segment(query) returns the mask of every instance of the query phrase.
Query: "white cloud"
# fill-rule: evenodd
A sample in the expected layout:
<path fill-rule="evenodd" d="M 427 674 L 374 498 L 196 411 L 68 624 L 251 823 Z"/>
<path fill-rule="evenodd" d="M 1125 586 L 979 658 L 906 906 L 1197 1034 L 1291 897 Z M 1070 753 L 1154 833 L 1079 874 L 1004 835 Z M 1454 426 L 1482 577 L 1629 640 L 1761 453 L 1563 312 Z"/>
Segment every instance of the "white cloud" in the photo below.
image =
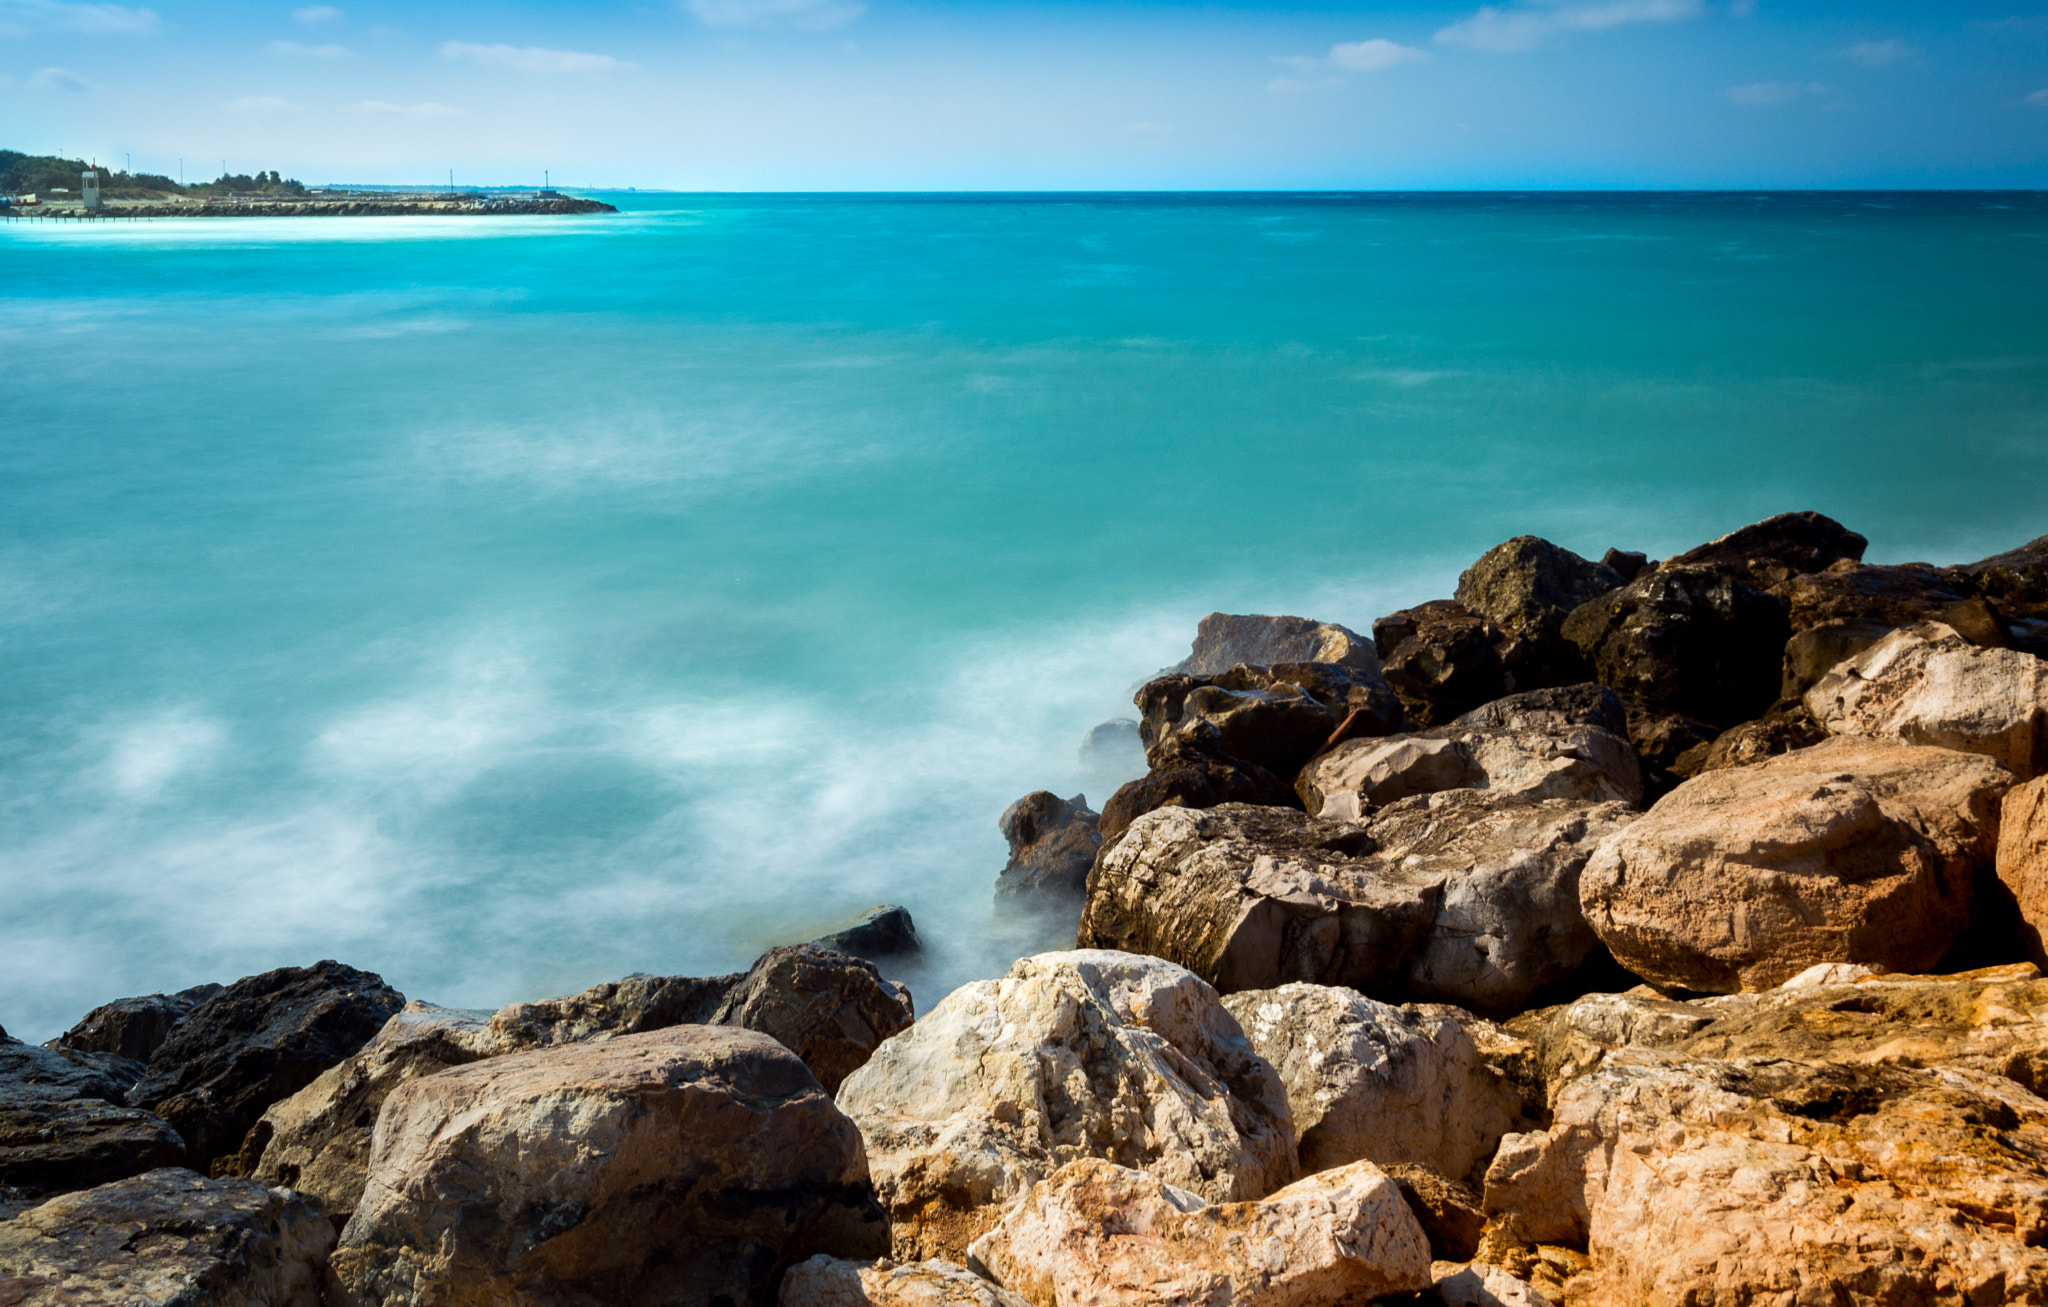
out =
<path fill-rule="evenodd" d="M 335 21 L 341 18 L 344 12 L 340 9 L 329 5 L 314 5 L 293 10 L 292 15 L 298 22 L 311 26 Z"/>
<path fill-rule="evenodd" d="M 867 10 L 863 0 L 683 0 L 683 8 L 708 26 L 723 27 L 781 28 L 799 30 L 828 30 L 842 27 L 859 18 Z"/>
<path fill-rule="evenodd" d="M 282 98 L 265 96 L 244 96 L 223 106 L 230 111 L 240 113 L 265 114 L 286 111 L 300 111 L 302 107 Z"/>
<path fill-rule="evenodd" d="M 2048 107 L 2048 87 L 2031 93 L 2024 97 L 2024 102 L 2030 106 L 2041 107 Z"/>
<path fill-rule="evenodd" d="M 176 710 L 139 722 L 118 733 L 108 754 L 105 777 L 113 789 L 131 799 L 153 798 L 172 779 L 210 765 L 226 735 L 221 724 L 190 710 Z"/>
<path fill-rule="evenodd" d="M 325 59 L 347 58 L 352 52 L 342 45 L 330 43 L 317 45 L 306 45 L 295 41 L 277 40 L 267 44 L 266 52 L 270 54 Z"/>
<path fill-rule="evenodd" d="M 1472 17 L 1439 30 L 1433 38 L 1438 42 L 1497 52 L 1533 50 L 1567 33 L 1600 31 L 1631 24 L 1683 22 L 1704 17 L 1710 12 L 1705 0 L 1611 0 L 1607 3 L 1579 4 L 1553 3 L 1527 7 L 1506 8 L 1484 5 Z"/>
<path fill-rule="evenodd" d="M 93 84 L 72 70 L 61 67 L 45 67 L 38 70 L 27 79 L 27 86 L 39 89 L 55 89 L 73 91 L 85 91 L 93 88 Z"/>
<path fill-rule="evenodd" d="M 1766 107 L 1786 104 L 1805 97 L 1824 94 L 1828 88 L 1822 83 L 1759 82 L 1726 88 L 1725 94 L 1732 104 L 1747 107 Z"/>
<path fill-rule="evenodd" d="M 1871 68 L 1880 68 L 1912 58 L 1917 53 L 1912 47 L 1896 39 L 1866 41 L 1857 43 L 1835 53 L 1837 57 Z"/>
<path fill-rule="evenodd" d="M 1402 64 L 1426 60 L 1428 55 L 1420 49 L 1402 45 L 1384 38 L 1372 38 L 1365 40 L 1334 45 L 1329 52 L 1329 62 L 1336 67 L 1351 71 L 1379 71 Z"/>
<path fill-rule="evenodd" d="M 59 31 L 90 35 L 145 35 L 157 32 L 161 23 L 154 10 L 101 3 L 73 3 L 68 0 L 0 0 L 0 36 L 24 36 L 41 31 Z"/>
<path fill-rule="evenodd" d="M 607 55 L 500 44 L 488 45 L 451 41 L 441 44 L 440 53 L 444 58 L 470 61 L 485 66 L 503 68 L 518 72 L 541 74 L 601 72 L 633 67 L 630 63 Z"/>
<path fill-rule="evenodd" d="M 419 119 L 445 119 L 467 117 L 465 111 L 435 102 L 422 102 L 410 105 L 402 105 L 376 100 L 365 100 L 352 107 L 352 112 L 375 116 L 400 116 Z"/>

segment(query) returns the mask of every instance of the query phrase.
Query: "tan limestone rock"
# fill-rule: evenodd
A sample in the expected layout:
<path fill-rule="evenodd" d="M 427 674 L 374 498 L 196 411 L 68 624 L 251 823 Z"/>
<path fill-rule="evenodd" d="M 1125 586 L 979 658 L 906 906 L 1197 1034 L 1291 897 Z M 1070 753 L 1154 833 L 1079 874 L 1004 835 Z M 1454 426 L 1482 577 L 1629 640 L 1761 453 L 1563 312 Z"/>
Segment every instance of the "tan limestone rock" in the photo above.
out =
<path fill-rule="evenodd" d="M 392 1090 L 378 1119 L 364 1193 L 333 1257 L 338 1303 L 351 1307 L 420 1307 L 447 1302 L 537 1307 L 603 1302 L 771 1302 L 786 1267 L 820 1252 L 861 1259 L 887 1251 L 888 1229 L 868 1181 L 859 1135 L 796 1056 L 766 1035 L 744 1030 L 690 1025 L 512 1054 L 405 1081 Z"/>
<path fill-rule="evenodd" d="M 1626 740 L 1597 726 L 1571 725 L 1548 731 L 1453 726 L 1426 733 L 1346 741 L 1312 760 L 1297 776 L 1294 787 L 1310 813 L 1323 817 L 1357 821 L 1400 798 L 1454 788 L 1471 788 L 1532 797 L 1640 805 L 1644 794 L 1640 762 Z"/>
<path fill-rule="evenodd" d="M 2044 932 L 2048 932 L 2048 777 L 2041 777 L 2011 790 L 2003 800 L 1995 870 L 2000 881 L 2013 896 L 2021 920 L 2020 935 L 2028 956 L 2038 965 L 2048 965 L 2048 945 L 2044 945 Z"/>
<path fill-rule="evenodd" d="M 1439 1262 L 1432 1265 L 1436 1293 L 1446 1307 L 1552 1307 L 1552 1300 L 1531 1285 L 1500 1267 L 1481 1262 Z"/>
<path fill-rule="evenodd" d="M 1488 1156 L 1519 1116 L 1519 1098 L 1483 1060 L 1471 1037 L 1456 1020 L 1383 1004 L 1345 988 L 1296 983 L 1276 989 L 1240 992 L 1224 1000 L 1259 1054 L 1275 1066 L 1286 1086 L 1303 1170 L 1316 1173 L 1363 1159 L 1382 1165 L 1419 1164 L 1448 1177 L 1463 1177 Z"/>
<path fill-rule="evenodd" d="M 2048 661 L 2013 649 L 1979 648 L 1945 624 L 1930 622 L 1895 631 L 1838 665 L 1806 691 L 1805 702 L 1812 715 L 1828 732 L 1943 747 L 1990 757 L 2023 781 L 2048 771 Z"/>
<path fill-rule="evenodd" d="M 1218 1201 L 1260 1197 L 1291 1181 L 1297 1172 L 1286 1091 L 1271 1066 L 1259 1058 L 1211 987 L 1183 968 L 1157 958 L 1082 949 L 1022 959 L 1000 980 L 975 982 L 956 990 L 909 1030 L 889 1040 L 839 1090 L 838 1104 L 860 1127 L 877 1191 L 895 1223 L 897 1257 L 956 1256 L 995 1220 L 1004 1204 L 1069 1161 L 1094 1156 L 1139 1169 Z"/>
<path fill-rule="evenodd" d="M 1213 1204 L 1151 1176 L 1096 1159 L 1072 1162 L 1031 1188 L 972 1249 L 972 1261 L 1035 1307 L 1178 1307 L 1182 1304 L 1231 1304 L 1235 1307 L 1319 1307 L 1426 1288 L 1431 1284 L 1428 1244 L 1393 1182 L 1370 1163 L 1361 1162 L 1306 1178 L 1262 1200 Z"/>
<path fill-rule="evenodd" d="M 1981 755 L 1853 737 L 1840 737 L 1746 767 L 1706 773 L 1682 784 L 1646 814 L 1599 845 L 1578 883 L 1586 918 L 1622 965 L 1659 987 L 1715 992 L 1768 989 L 1819 962 L 1859 962 L 1899 971 L 1924 970 L 1939 959 L 1970 919 L 1974 875 L 1991 861 L 1997 838 L 1998 807 L 2011 775 Z"/>
<path fill-rule="evenodd" d="M 791 1267 L 782 1281 L 778 1307 L 1029 1307 L 1025 1300 L 959 1265 L 937 1260 L 900 1264 L 886 1259 L 865 1263 L 820 1255 Z"/>

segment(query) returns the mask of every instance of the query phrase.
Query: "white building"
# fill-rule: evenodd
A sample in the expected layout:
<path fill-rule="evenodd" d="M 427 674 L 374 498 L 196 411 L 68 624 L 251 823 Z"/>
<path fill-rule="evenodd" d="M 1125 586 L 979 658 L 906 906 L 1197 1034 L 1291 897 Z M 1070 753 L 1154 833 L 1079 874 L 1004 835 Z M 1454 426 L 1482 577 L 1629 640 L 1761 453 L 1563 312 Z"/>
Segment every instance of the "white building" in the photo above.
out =
<path fill-rule="evenodd" d="M 96 170 L 86 170 L 81 176 L 84 207 L 88 209 L 97 209 L 102 207 L 100 198 L 99 175 Z"/>

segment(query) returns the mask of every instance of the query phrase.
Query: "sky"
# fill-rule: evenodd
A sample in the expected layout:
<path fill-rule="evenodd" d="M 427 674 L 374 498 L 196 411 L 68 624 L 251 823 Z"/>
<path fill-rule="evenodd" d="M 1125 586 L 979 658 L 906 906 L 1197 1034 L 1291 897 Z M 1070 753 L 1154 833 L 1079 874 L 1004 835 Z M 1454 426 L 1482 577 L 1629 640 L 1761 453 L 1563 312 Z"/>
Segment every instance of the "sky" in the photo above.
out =
<path fill-rule="evenodd" d="M 170 0 L 141 5 L 50 0 L 0 0 L 0 147 L 81 157 L 192 180 L 268 168 L 310 182 L 529 184 L 688 190 L 930 190 L 2048 187 L 2048 3 L 1775 3 L 1771 0 L 1513 0 L 1500 4 L 1029 3 L 1013 0 L 594 0 L 579 3 L 359 0 L 300 6 Z"/>

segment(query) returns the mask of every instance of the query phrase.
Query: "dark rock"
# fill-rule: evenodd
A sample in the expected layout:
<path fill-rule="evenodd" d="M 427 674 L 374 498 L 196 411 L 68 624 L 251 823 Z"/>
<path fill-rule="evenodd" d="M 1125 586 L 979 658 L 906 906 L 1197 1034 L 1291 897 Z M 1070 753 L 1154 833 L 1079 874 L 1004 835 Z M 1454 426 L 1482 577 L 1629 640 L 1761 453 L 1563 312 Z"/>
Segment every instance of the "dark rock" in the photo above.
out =
<path fill-rule="evenodd" d="M 1562 629 L 1592 663 L 1598 680 L 1628 700 L 1659 711 L 1681 713 L 1721 727 L 1755 717 L 1776 700 L 1789 631 L 1785 602 L 1710 568 L 1672 564 L 1575 610 Z"/>
<path fill-rule="evenodd" d="M 1610 548 L 1602 555 L 1600 563 L 1620 575 L 1624 584 L 1635 579 L 1645 570 L 1656 566 L 1644 553 Z"/>
<path fill-rule="evenodd" d="M 329 960 L 308 968 L 285 968 L 239 980 L 194 1008 L 152 1055 L 146 1076 L 128 1092 L 128 1102 L 162 1115 L 183 1136 L 188 1147 L 188 1165 L 200 1171 L 234 1154 L 267 1106 L 305 1087 L 322 1071 L 360 1049 L 405 1002 L 377 976 Z"/>
<path fill-rule="evenodd" d="M 1809 511 L 1781 514 L 1744 527 L 1666 560 L 1663 567 L 1702 567 L 1717 570 L 1758 589 L 1771 589 L 1800 574 L 1818 572 L 1840 561 L 1860 561 L 1868 543 L 1865 538 L 1826 516 Z"/>
<path fill-rule="evenodd" d="M 1087 808 L 1084 794 L 1065 801 L 1047 791 L 1038 791 L 1021 798 L 1004 811 L 997 823 L 1009 846 L 1009 861 L 999 876 L 995 892 L 998 898 L 1052 894 L 1080 894 L 1102 840 L 1098 815 Z"/>
<path fill-rule="evenodd" d="M 1519 688 L 1510 667 L 1524 655 L 1523 644 L 1493 622 L 1456 602 L 1439 600 L 1379 618 L 1372 627 L 1385 679 L 1399 697 L 1410 719 L 1424 727 L 1445 724 L 1460 715 Z"/>
<path fill-rule="evenodd" d="M 1299 801 L 1290 785 L 1262 767 L 1198 750 L 1180 738 L 1149 752 L 1155 768 L 1144 777 L 1124 785 L 1105 803 L 1098 827 L 1105 844 L 1115 841 L 1137 817 L 1160 808 L 1176 806 L 1203 809 L 1230 802 L 1266 806 L 1295 806 Z"/>
<path fill-rule="evenodd" d="M 1209 687 L 1240 693 L 1299 691 L 1329 712 L 1332 730 L 1355 716 L 1354 731 L 1359 734 L 1386 734 L 1401 728 L 1401 703 L 1378 672 L 1335 664 L 1298 662 L 1267 665 L 1243 664 L 1213 675 L 1167 674 L 1147 682 L 1133 698 L 1143 717 L 1139 725 L 1140 740 L 1148 753 L 1183 721 L 1186 697 L 1198 689 Z"/>
<path fill-rule="evenodd" d="M 1769 757 L 1818 744 L 1828 736 L 1798 699 L 1781 702 L 1762 718 L 1729 728 L 1709 743 L 1695 745 L 1680 754 L 1668 769 L 1676 776 L 1687 779 L 1709 771 L 1750 765 Z"/>
<path fill-rule="evenodd" d="M 1128 775 L 1143 768 L 1143 744 L 1137 720 L 1119 718 L 1098 724 L 1085 736 L 1079 752 L 1080 765 L 1092 772 L 1116 773 Z"/>
<path fill-rule="evenodd" d="M 921 952 L 922 946 L 909 910 L 899 905 L 884 904 L 867 910 L 845 926 L 811 942 L 819 946 L 864 958 L 897 957 Z"/>
<path fill-rule="evenodd" d="M 489 1018 L 490 1029 L 507 1050 L 567 1044 L 667 1028 L 679 1024 L 707 1024 L 745 972 L 713 977 L 659 976 L 636 973 L 617 981 L 600 983 L 576 995 L 507 1005 Z"/>
<path fill-rule="evenodd" d="M 728 994 L 708 1024 L 747 1029 L 769 1035 L 798 1055 L 829 1094 L 836 1092 L 841 1080 L 864 1064 L 881 1042 L 913 1024 L 912 996 L 904 986 L 883 980 L 872 962 L 813 945 L 789 945 L 766 953 Z"/>
<path fill-rule="evenodd" d="M 1880 640 L 1894 628 L 1881 624 L 1832 619 L 1801 630 L 1788 639 L 1782 661 L 1780 699 L 1797 699 L 1840 663 Z"/>
<path fill-rule="evenodd" d="M 243 1180 L 208 1180 L 188 1170 L 166 1168 L 53 1199 L 0 1223 L 0 1302 L 24 1305 L 103 1304 L 107 1307 L 320 1307 L 328 1255 L 336 1239 L 331 1223 L 304 1196 Z"/>
<path fill-rule="evenodd" d="M 1791 627 L 1796 632 L 1837 620 L 1893 629 L 1935 619 L 1955 627 L 1968 638 L 1992 648 L 2006 645 L 1996 612 L 1977 595 L 1971 578 L 1959 569 L 1939 569 L 1923 563 L 1871 565 L 1843 561 L 1818 572 L 1791 577 L 1776 589 L 1788 602 Z"/>
<path fill-rule="evenodd" d="M 52 1193 L 85 1188 L 183 1162 L 185 1142 L 169 1124 L 152 1113 L 54 1087 L 0 1079 L 0 1184 L 36 1193 Z"/>
<path fill-rule="evenodd" d="M 1994 604 L 2013 646 L 2040 657 L 2048 657 L 2048 536 L 2042 536 L 2016 549 L 1953 569 L 1969 578 L 1977 592 Z"/>
<path fill-rule="evenodd" d="M 59 1048 L 39 1047 L 0 1037 L 0 1084 L 35 1086 L 68 1095 L 100 1099 L 117 1105 L 124 1104 L 125 1088 L 118 1078 L 110 1074 L 102 1062 L 93 1056 Z"/>
<path fill-rule="evenodd" d="M 1156 768 L 1164 747 L 1180 741 L 1202 752 L 1254 764 L 1283 779 L 1289 779 L 1327 742 L 1340 721 L 1325 707 L 1295 685 L 1276 684 L 1270 688 L 1237 690 L 1211 685 L 1196 687 L 1184 697 L 1181 719 L 1168 738 L 1148 751 L 1148 761 Z"/>
<path fill-rule="evenodd" d="M 205 984 L 173 994 L 160 993 L 117 1000 L 95 1009 L 52 1044 L 76 1051 L 105 1053 L 145 1064 L 174 1028 L 198 1004 L 222 991 L 220 984 Z"/>
<path fill-rule="evenodd" d="M 1676 771 L 1679 761 L 1688 751 L 1710 745 L 1721 734 L 1718 727 L 1681 713 L 1664 711 L 1633 702 L 1629 707 L 1628 738 L 1644 765 L 1645 797 L 1646 806 L 1666 794 L 1683 779 Z"/>
<path fill-rule="evenodd" d="M 1338 664 L 1371 672 L 1379 669 L 1371 642 L 1339 625 L 1288 616 L 1211 614 L 1201 621 L 1189 657 L 1172 670 L 1191 675 L 1219 674 L 1239 664 L 1264 665 L 1307 662 Z"/>
<path fill-rule="evenodd" d="M 1481 727 L 1540 732 L 1560 731 L 1573 726 L 1596 727 L 1626 738 L 1628 731 L 1628 717 L 1625 705 L 1615 693 L 1593 681 L 1525 692 L 1495 700 L 1459 717 L 1452 725 L 1459 727 Z"/>
<path fill-rule="evenodd" d="M 1381 1168 L 1393 1179 L 1429 1241 L 1433 1261 L 1467 1262 L 1475 1258 L 1486 1218 L 1480 1196 L 1459 1180 L 1448 1178 L 1427 1167 L 1413 1164 L 1391 1164 Z"/>
<path fill-rule="evenodd" d="M 1625 584 L 1627 579 L 1610 567 L 1588 560 L 1536 536 L 1518 536 L 1490 550 L 1460 576 L 1455 600 L 1527 645 L 1515 670 L 1516 684 L 1523 688 L 1568 684 L 1585 679 L 1588 671 L 1578 650 L 1558 633 L 1564 619 L 1581 605 Z"/>

